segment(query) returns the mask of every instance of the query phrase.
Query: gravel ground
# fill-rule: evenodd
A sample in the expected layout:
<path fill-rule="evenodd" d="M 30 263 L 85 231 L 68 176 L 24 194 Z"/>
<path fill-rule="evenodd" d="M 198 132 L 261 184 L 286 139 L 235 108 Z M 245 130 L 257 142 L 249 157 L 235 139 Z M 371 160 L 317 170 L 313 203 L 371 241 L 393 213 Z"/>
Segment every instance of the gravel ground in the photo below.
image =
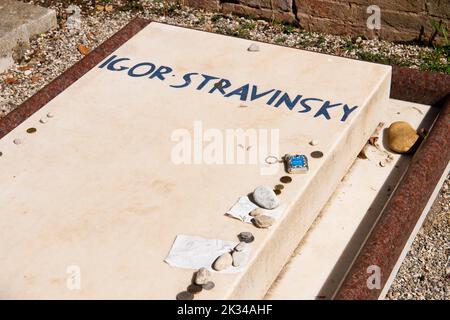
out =
<path fill-rule="evenodd" d="M 138 16 L 157 21 L 239 37 L 267 42 L 359 59 L 450 73 L 450 63 L 448 53 L 443 55 L 441 50 L 409 44 L 395 44 L 390 42 L 375 40 L 367 40 L 360 37 L 340 37 L 302 31 L 294 26 L 259 20 L 255 20 L 229 15 L 221 15 L 167 4 L 161 1 L 96 1 L 101 5 L 112 4 L 112 11 L 99 10 L 95 5 L 95 1 L 87 0 L 33 0 L 22 0 L 57 10 L 59 27 L 55 30 L 38 36 L 32 40 L 29 48 L 25 48 L 13 67 L 0 75 L 0 119 L 65 70 L 83 57 L 84 50 L 92 50 L 129 22 L 134 17 Z M 388 295 L 388 299 L 449 299 L 449 277 L 446 271 L 450 249 L 449 245 L 450 237 L 449 214 L 450 184 L 447 178 L 445 185 L 428 216 L 400 270 Z M 71 30 L 66 27 L 67 14 L 64 9 L 70 4 L 77 4 L 81 9 L 81 30 Z"/>
<path fill-rule="evenodd" d="M 450 300 L 450 226 L 449 222 L 450 214 L 450 176 L 449 174 L 427 217 L 417 235 L 385 299 L 395 300 L 400 299 L 441 299 Z"/>

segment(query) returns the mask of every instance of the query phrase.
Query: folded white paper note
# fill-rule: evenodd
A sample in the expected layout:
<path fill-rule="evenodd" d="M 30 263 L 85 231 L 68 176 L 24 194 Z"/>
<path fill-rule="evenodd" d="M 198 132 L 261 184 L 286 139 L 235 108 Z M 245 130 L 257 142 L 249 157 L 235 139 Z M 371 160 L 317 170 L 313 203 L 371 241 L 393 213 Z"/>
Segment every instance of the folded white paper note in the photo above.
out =
<path fill-rule="evenodd" d="M 232 251 L 239 242 L 235 241 L 227 241 L 216 239 L 208 239 L 196 236 L 178 235 L 175 240 L 169 253 L 165 260 L 169 265 L 182 268 L 195 269 L 199 269 L 203 267 L 215 272 L 212 268 L 213 263 L 218 257 L 224 253 Z M 231 266 L 224 270 L 220 271 L 220 273 L 232 273 L 241 272 L 246 266 L 236 267 Z M 248 254 L 247 261 L 251 252 L 250 247 L 246 252 Z"/>
<path fill-rule="evenodd" d="M 255 209 L 260 207 L 255 204 L 246 196 L 241 196 L 238 200 L 225 214 L 232 217 L 247 223 L 253 223 L 250 221 L 254 218 L 249 214 Z M 269 216 L 276 220 L 284 213 L 286 207 L 285 205 L 281 205 L 274 209 L 270 210 L 259 208 L 262 210 L 262 214 Z"/>

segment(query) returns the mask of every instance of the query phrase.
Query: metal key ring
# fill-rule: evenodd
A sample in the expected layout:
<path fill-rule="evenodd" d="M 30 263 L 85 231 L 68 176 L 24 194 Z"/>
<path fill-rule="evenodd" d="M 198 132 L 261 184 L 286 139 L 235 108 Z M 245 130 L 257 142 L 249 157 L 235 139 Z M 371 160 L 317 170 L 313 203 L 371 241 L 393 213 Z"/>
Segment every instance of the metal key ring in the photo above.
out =
<path fill-rule="evenodd" d="M 279 160 L 276 156 L 271 156 L 273 155 L 266 157 L 265 162 L 268 164 L 273 164 L 278 163 L 283 161 Z"/>

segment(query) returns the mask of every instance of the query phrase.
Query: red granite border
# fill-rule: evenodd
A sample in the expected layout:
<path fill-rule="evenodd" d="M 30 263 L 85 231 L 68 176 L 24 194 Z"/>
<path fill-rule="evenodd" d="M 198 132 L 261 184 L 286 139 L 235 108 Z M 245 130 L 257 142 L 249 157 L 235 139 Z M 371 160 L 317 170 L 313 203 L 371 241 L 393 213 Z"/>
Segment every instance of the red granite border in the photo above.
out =
<path fill-rule="evenodd" d="M 385 208 L 381 216 L 358 255 L 336 295 L 334 299 L 371 300 L 378 299 L 384 286 L 396 264 L 417 222 L 420 217 L 445 169 L 450 160 L 450 75 L 425 72 L 402 68 L 393 68 L 393 80 L 391 96 L 398 99 L 407 100 L 431 105 L 441 108 L 439 115 L 432 129 L 414 156 L 411 164 Z M 379 266 L 381 273 L 381 289 L 369 289 L 367 283 L 368 278 L 372 275 L 373 270 L 367 270 L 371 266 Z"/>
<path fill-rule="evenodd" d="M 391 94 L 392 98 L 442 107 L 438 120 L 417 152 L 410 167 L 389 202 L 380 219 L 371 233 L 337 294 L 336 299 L 377 299 L 382 290 L 369 290 L 366 284 L 368 276 L 367 267 L 371 265 L 378 265 L 382 271 L 382 288 L 395 265 L 396 262 L 446 166 L 450 159 L 450 75 L 427 72 L 405 68 L 393 67 Z M 76 81 L 110 54 L 152 21 L 140 18 L 136 18 L 77 63 L 3 118 L 0 121 L 0 139 L 7 134 Z"/>
<path fill-rule="evenodd" d="M 23 103 L 0 120 L 0 139 L 7 134 L 63 91 L 80 78 L 128 40 L 152 21 L 140 18 L 136 18 L 129 23 L 123 28 L 87 55 L 81 60 L 75 64 Z"/>
<path fill-rule="evenodd" d="M 421 70 L 394 66 L 392 71 L 391 92 L 391 98 L 401 100 L 435 106 L 439 107 L 442 101 L 450 92 L 450 75 L 439 73 L 420 71 Z"/>

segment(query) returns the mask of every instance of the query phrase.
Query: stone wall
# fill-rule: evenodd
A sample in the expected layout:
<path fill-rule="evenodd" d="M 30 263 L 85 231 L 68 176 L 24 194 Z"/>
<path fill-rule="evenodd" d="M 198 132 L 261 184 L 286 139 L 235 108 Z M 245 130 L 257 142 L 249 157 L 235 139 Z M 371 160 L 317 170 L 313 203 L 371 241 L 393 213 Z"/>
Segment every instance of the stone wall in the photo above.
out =
<path fill-rule="evenodd" d="M 429 40 L 435 32 L 431 21 L 440 22 L 450 32 L 450 0 L 258 0 L 176 0 L 185 5 L 226 13 L 233 13 L 300 24 L 305 30 L 339 34 L 364 35 L 370 38 L 378 38 L 397 41 Z M 381 28 L 372 30 L 367 27 L 367 19 L 372 15 L 366 11 L 371 4 L 380 7 Z M 442 43 L 444 38 L 438 35 L 437 39 Z"/>

